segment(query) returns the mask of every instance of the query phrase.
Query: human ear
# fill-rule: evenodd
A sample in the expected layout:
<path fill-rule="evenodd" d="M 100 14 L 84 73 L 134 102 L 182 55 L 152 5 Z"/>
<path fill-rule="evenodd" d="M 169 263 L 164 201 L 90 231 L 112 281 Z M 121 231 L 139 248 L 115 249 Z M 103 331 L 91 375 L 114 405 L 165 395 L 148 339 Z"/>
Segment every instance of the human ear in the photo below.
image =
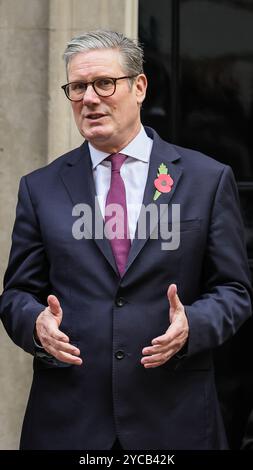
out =
<path fill-rule="evenodd" d="M 147 83 L 147 79 L 145 75 L 143 74 L 139 74 L 141 75 L 138 75 L 135 81 L 135 92 L 137 100 L 137 103 L 141 105 L 144 100 L 146 95 Z"/>

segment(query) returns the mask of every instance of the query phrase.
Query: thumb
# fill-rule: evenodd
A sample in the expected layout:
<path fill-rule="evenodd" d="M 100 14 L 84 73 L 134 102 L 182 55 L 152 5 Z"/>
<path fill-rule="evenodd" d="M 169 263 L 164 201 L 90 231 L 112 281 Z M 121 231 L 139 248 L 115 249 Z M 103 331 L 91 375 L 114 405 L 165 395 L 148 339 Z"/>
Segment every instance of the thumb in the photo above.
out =
<path fill-rule="evenodd" d="M 177 294 L 177 288 L 176 284 L 171 284 L 168 289 L 167 294 L 168 300 L 170 305 L 170 309 L 176 310 L 180 308 L 182 304 L 181 303 Z"/>
<path fill-rule="evenodd" d="M 49 295 L 47 299 L 48 305 L 50 311 L 54 316 L 58 317 L 58 321 L 60 318 L 60 322 L 62 318 L 62 311 L 59 300 L 58 300 L 56 296 L 52 295 Z"/>

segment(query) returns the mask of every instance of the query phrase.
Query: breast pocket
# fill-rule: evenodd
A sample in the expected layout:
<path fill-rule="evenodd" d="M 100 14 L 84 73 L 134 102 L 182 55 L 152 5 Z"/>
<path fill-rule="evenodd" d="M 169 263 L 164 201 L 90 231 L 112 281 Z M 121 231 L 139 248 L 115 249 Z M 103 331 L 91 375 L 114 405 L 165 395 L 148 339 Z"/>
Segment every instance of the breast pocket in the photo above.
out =
<path fill-rule="evenodd" d="M 192 233 L 194 239 L 199 231 L 200 234 L 201 224 L 201 219 L 190 219 L 188 220 L 180 220 L 177 222 L 170 222 L 162 220 L 160 222 L 160 237 L 162 241 L 163 246 L 162 250 L 173 251 L 180 249 L 182 241 L 187 233 Z"/>
<path fill-rule="evenodd" d="M 182 232 L 195 230 L 196 231 L 200 231 L 201 225 L 201 220 L 199 219 L 190 219 L 192 220 L 188 220 L 180 221 L 178 228 L 179 229 L 181 233 Z"/>

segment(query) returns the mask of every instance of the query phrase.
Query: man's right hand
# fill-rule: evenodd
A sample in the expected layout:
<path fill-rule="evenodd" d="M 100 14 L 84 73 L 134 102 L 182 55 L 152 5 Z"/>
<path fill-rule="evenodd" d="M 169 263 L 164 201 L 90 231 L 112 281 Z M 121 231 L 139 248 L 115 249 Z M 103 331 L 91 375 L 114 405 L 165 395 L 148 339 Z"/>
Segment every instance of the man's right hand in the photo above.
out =
<path fill-rule="evenodd" d="M 80 353 L 79 349 L 69 343 L 69 337 L 62 332 L 59 328 L 62 320 L 63 313 L 59 301 L 55 295 L 49 295 L 47 299 L 48 307 L 39 314 L 36 321 L 36 334 L 44 349 L 50 354 L 60 361 L 76 365 L 82 365 L 82 359 L 79 357 Z"/>

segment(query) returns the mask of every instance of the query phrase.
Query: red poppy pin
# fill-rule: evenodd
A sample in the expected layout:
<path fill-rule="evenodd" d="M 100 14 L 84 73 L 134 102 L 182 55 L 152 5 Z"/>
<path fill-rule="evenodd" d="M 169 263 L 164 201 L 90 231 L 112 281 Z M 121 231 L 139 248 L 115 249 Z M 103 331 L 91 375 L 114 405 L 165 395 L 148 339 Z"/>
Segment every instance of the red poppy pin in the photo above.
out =
<path fill-rule="evenodd" d="M 155 202 L 161 194 L 162 193 L 167 193 L 171 191 L 172 186 L 174 182 L 170 175 L 168 173 L 168 169 L 165 164 L 162 163 L 159 167 L 158 170 L 157 177 L 154 181 L 154 183 L 156 190 L 153 199 Z"/>

